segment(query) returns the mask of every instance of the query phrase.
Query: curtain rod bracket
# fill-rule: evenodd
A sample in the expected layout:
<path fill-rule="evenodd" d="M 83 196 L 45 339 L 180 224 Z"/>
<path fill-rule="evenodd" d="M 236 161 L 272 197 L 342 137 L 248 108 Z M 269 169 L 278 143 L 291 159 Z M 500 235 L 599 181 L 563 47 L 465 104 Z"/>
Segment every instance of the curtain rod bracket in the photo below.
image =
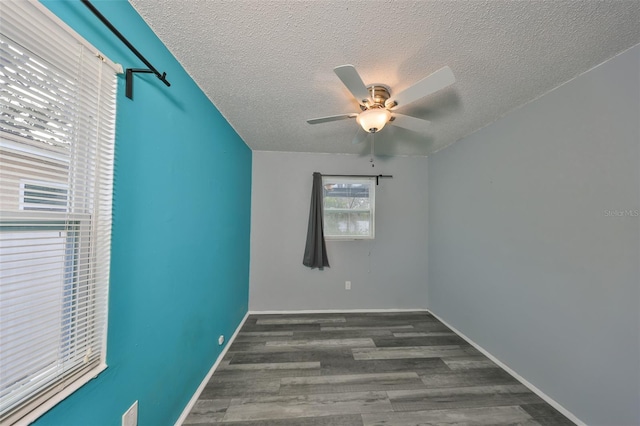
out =
<path fill-rule="evenodd" d="M 96 9 L 94 5 L 87 0 L 80 0 L 102 23 L 128 47 L 130 51 L 136 55 L 148 68 L 147 69 L 129 68 L 126 69 L 126 97 L 133 100 L 133 73 L 153 73 L 168 87 L 172 86 L 166 78 L 166 72 L 161 73 L 132 45 L 113 25 L 109 20 Z"/>
<path fill-rule="evenodd" d="M 153 71 L 146 69 L 140 69 L 126 68 L 126 78 L 125 76 L 126 83 L 125 94 L 127 98 L 133 100 L 133 73 L 153 73 Z"/>

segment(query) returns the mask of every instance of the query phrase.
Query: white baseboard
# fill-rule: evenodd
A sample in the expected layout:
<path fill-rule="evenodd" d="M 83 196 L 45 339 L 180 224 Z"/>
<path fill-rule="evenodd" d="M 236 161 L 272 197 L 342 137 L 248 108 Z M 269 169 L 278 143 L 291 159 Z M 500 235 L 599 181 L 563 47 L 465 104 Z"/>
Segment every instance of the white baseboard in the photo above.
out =
<path fill-rule="evenodd" d="M 478 350 L 520 382 L 569 419 L 579 426 L 587 426 L 586 424 L 561 405 L 525 379 L 512 369 L 464 334 L 431 311 L 429 309 L 428 312 Z"/>
<path fill-rule="evenodd" d="M 177 420 L 174 426 L 181 426 L 194 406 L 200 395 L 209 381 L 230 347 L 250 314 L 251 313 L 247 312 L 231 337 L 211 368 L 197 389 Z"/>
<path fill-rule="evenodd" d="M 256 310 L 250 310 L 249 313 L 258 315 L 275 314 L 309 314 L 332 313 L 369 313 L 382 312 L 380 313 L 389 312 L 428 312 L 428 310 L 423 308 L 415 308 L 413 309 L 338 309 L 316 310 L 262 310 L 264 311 Z"/>
<path fill-rule="evenodd" d="M 386 312 L 408 312 L 417 311 L 430 313 L 432 315 L 499 366 L 569 419 L 579 426 L 587 426 L 586 424 L 561 405 L 525 379 L 512 369 L 464 334 L 437 315 L 428 309 L 417 308 L 415 309 L 360 309 L 328 310 L 281 310 L 259 311 L 248 311 L 236 329 L 234 333 L 221 353 L 181 414 L 174 426 L 181 426 L 192 409 L 206 385 L 209 381 L 243 326 L 249 315 L 256 314 L 303 314 L 326 313 L 363 313 Z"/>

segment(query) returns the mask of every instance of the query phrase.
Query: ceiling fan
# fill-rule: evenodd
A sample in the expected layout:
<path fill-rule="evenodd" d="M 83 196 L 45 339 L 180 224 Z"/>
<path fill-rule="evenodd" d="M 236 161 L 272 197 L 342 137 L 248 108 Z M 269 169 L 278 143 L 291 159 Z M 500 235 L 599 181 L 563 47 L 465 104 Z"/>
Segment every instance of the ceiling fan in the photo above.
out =
<path fill-rule="evenodd" d="M 367 133 L 359 132 L 352 143 L 358 143 L 364 140 L 367 134 L 379 132 L 387 123 L 416 132 L 422 132 L 429 126 L 429 121 L 401 114 L 396 113 L 395 109 L 404 106 L 447 87 L 455 82 L 454 74 L 447 65 L 419 81 L 413 85 L 392 97 L 390 88 L 382 84 L 373 84 L 366 86 L 363 82 L 359 74 L 353 65 L 348 64 L 333 68 L 336 74 L 358 102 L 362 112 L 336 115 L 306 120 L 311 125 L 350 118 L 354 118 Z"/>

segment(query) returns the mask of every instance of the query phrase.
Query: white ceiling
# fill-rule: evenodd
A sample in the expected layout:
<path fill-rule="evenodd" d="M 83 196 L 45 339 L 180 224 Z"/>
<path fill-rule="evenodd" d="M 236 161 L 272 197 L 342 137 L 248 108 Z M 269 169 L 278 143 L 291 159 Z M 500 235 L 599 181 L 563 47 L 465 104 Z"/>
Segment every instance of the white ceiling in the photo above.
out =
<path fill-rule="evenodd" d="M 640 2 L 636 0 L 523 1 L 493 0 L 480 1 L 278 0 L 225 1 L 221 0 L 129 0 L 136 9 L 244 140 L 254 150 L 302 152 L 368 153 L 368 144 L 351 145 L 358 126 L 354 119 L 314 125 L 307 124 L 305 119 L 359 111 L 357 103 L 334 73 L 332 68 L 345 64 L 355 65 L 366 84 L 381 83 L 388 85 L 395 94 L 445 65 L 449 65 L 458 79 L 453 86 L 401 109 L 397 112 L 433 121 L 428 133 L 418 134 L 389 125 L 376 135 L 376 153 L 391 155 L 426 155 L 456 141 L 494 121 L 507 113 L 640 42 Z"/>

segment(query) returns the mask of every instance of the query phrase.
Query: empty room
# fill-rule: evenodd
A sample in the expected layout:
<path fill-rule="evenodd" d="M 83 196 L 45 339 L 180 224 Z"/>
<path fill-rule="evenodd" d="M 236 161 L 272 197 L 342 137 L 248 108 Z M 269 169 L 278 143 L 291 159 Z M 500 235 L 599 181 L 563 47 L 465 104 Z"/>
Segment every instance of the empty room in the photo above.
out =
<path fill-rule="evenodd" d="M 521 1 L 499 0 L 11 0 L 0 5 L 0 425 L 73 426 L 151 426 L 228 424 L 237 426 L 524 425 L 640 426 L 640 2 L 633 0 Z"/>

